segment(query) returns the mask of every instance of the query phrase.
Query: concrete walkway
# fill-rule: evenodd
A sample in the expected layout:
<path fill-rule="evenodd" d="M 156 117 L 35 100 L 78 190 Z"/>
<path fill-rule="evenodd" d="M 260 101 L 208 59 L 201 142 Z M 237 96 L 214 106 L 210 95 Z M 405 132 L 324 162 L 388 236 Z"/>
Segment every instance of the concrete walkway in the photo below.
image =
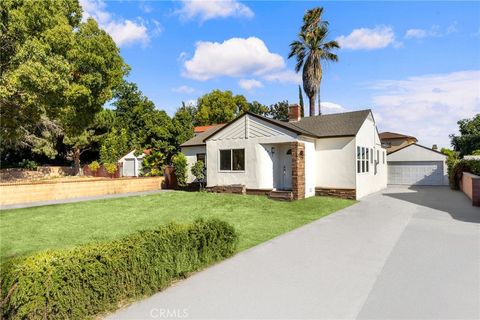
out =
<path fill-rule="evenodd" d="M 81 197 L 72 198 L 55 200 L 44 201 L 23 203 L 19 204 L 6 205 L 0 206 L 0 210 L 15 209 L 33 207 L 49 205 L 70 203 L 86 201 L 105 199 L 118 198 L 126 197 L 143 195 L 154 194 L 162 192 L 173 191 L 171 190 L 155 190 L 153 191 L 134 192 L 126 193 L 112 194 L 95 196 Z"/>
<path fill-rule="evenodd" d="M 357 204 L 241 253 L 170 287 L 164 291 L 110 315 L 107 319 L 159 319 L 163 318 L 240 319 L 277 319 L 281 318 L 336 319 L 410 319 L 414 318 L 435 319 L 449 318 L 464 319 L 480 319 L 480 209 L 473 207 L 463 194 L 441 187 L 413 189 L 390 188 L 383 192 L 367 197 Z"/>

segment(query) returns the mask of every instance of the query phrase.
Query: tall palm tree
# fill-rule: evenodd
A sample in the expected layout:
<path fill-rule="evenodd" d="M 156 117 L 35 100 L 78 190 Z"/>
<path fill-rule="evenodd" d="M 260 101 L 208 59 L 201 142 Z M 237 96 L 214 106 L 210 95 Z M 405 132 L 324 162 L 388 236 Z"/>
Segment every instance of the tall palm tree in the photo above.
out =
<path fill-rule="evenodd" d="M 295 56 L 297 61 L 295 68 L 297 74 L 303 68 L 302 74 L 303 84 L 303 88 L 309 99 L 310 116 L 315 115 L 315 98 L 317 94 L 320 95 L 320 85 L 323 73 L 322 66 L 322 62 L 334 61 L 338 61 L 338 56 L 331 51 L 341 48 L 336 41 L 327 41 L 328 29 L 328 22 L 321 19 L 323 11 L 323 7 L 317 7 L 309 10 L 305 13 L 301 30 L 298 36 L 299 40 L 293 41 L 290 45 L 291 50 L 288 58 Z M 319 104 L 319 114 L 321 114 L 321 109 Z"/>

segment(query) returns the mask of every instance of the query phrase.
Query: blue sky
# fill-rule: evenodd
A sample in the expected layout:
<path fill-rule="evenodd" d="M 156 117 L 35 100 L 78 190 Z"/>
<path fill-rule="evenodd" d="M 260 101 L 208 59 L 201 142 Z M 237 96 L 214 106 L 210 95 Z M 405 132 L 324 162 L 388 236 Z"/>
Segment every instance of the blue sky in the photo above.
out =
<path fill-rule="evenodd" d="M 256 1 L 116 1 L 80 0 L 86 15 L 95 18 L 103 29 L 110 33 L 121 49 L 122 56 L 132 69 L 129 78 L 160 108 L 172 115 L 182 101 L 194 101 L 201 95 L 215 89 L 229 90 L 265 104 L 286 100 L 292 103 L 298 102 L 298 85 L 301 78 L 293 72 L 294 61 L 287 59 L 290 42 L 295 39 L 305 11 L 315 6 L 324 6 L 324 18 L 330 22 L 330 39 L 337 39 L 343 47 L 337 52 L 340 62 L 326 65 L 321 87 L 322 109 L 328 113 L 372 108 L 380 131 L 388 130 L 413 135 L 428 147 L 434 144 L 449 147 L 449 134 L 457 131 L 456 121 L 480 113 L 480 4 L 476 2 L 378 2 Z"/>

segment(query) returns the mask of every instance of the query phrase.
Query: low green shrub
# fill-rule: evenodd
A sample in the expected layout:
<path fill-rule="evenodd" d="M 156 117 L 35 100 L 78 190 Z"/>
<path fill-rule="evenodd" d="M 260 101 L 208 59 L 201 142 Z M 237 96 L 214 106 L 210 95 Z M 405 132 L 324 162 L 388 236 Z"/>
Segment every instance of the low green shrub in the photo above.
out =
<path fill-rule="evenodd" d="M 95 172 L 99 170 L 100 166 L 99 162 L 98 161 L 95 161 L 91 162 L 88 166 L 88 168 L 93 172 Z"/>
<path fill-rule="evenodd" d="M 10 319 L 78 319 L 91 317 L 99 313 L 114 309 L 118 306 L 119 302 L 152 294 L 168 286 L 172 281 L 232 255 L 235 251 L 238 240 L 238 236 L 233 227 L 223 221 L 213 220 L 198 220 L 190 224 L 169 224 L 156 229 L 137 232 L 124 238 L 108 242 L 89 244 L 69 249 L 45 251 L 25 258 L 11 260 L 4 265 L 1 272 L 2 299 L 11 293 L 2 309 L 3 317 Z"/>
<path fill-rule="evenodd" d="M 449 182 L 451 188 L 455 190 L 459 189 L 460 180 L 461 180 L 463 172 L 469 172 L 476 175 L 480 175 L 480 160 L 468 160 L 463 159 L 448 164 L 448 168 Z"/>
<path fill-rule="evenodd" d="M 118 167 L 116 163 L 104 163 L 104 166 L 107 173 L 111 175 L 115 174 L 115 171 L 116 173 Z"/>
<path fill-rule="evenodd" d="M 37 170 L 38 165 L 35 161 L 26 159 L 24 159 L 17 165 L 21 168 L 23 168 L 29 170 Z"/>
<path fill-rule="evenodd" d="M 172 163 L 177 181 L 178 186 L 181 187 L 185 187 L 187 184 L 187 175 L 188 163 L 186 158 L 184 154 L 183 153 L 179 153 L 173 157 L 172 162 Z"/>

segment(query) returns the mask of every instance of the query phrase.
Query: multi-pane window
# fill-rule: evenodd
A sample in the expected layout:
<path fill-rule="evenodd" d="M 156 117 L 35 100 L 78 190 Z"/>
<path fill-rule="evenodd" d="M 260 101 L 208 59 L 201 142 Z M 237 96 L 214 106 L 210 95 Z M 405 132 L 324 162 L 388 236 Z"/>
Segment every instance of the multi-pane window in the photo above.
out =
<path fill-rule="evenodd" d="M 369 148 L 361 147 L 357 146 L 357 173 L 362 173 L 369 172 L 369 158 L 370 160 L 369 154 L 371 154 L 374 152 L 370 152 Z"/>
<path fill-rule="evenodd" d="M 245 171 L 245 149 L 228 149 L 226 150 L 220 150 L 220 171 Z"/>
<path fill-rule="evenodd" d="M 206 160 L 206 154 L 204 153 L 197 153 L 196 156 L 197 161 L 201 161 L 205 164 L 206 163 L 205 158 Z"/>

